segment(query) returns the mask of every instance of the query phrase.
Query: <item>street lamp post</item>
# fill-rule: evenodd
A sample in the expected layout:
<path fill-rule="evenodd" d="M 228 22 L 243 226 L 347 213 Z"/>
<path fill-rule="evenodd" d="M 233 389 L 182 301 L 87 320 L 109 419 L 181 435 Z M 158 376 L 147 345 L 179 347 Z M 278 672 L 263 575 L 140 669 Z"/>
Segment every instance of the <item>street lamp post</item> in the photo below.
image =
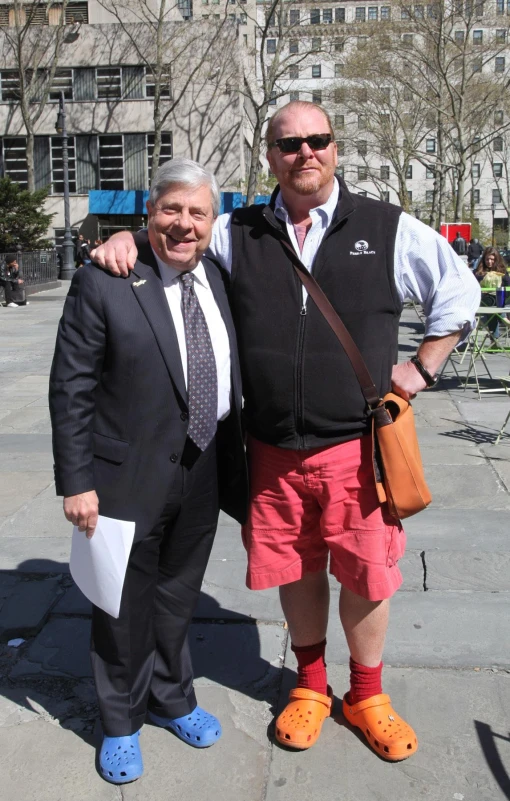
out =
<path fill-rule="evenodd" d="M 421 216 L 421 211 L 419 207 L 415 208 L 415 218 L 418 220 L 420 220 Z"/>
<path fill-rule="evenodd" d="M 62 150 L 64 197 L 64 236 L 62 249 L 63 255 L 62 266 L 59 278 L 66 280 L 71 280 L 75 272 L 74 255 L 74 249 L 70 224 L 69 176 L 68 161 L 68 140 L 66 124 L 66 116 L 64 98 L 64 93 L 60 92 L 59 111 L 55 128 L 62 138 Z"/>
<path fill-rule="evenodd" d="M 493 203 L 491 204 L 492 222 L 492 231 L 491 242 L 493 248 L 495 244 L 495 204 Z"/>

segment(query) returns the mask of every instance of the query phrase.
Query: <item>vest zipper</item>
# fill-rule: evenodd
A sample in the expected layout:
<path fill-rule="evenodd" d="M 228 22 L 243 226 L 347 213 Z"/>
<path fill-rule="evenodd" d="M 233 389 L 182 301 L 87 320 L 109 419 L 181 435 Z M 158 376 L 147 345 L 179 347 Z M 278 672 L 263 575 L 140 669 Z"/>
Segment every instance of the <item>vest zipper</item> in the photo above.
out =
<path fill-rule="evenodd" d="M 296 389 L 297 409 L 296 422 L 297 432 L 299 440 L 298 445 L 298 449 L 305 450 L 305 439 L 304 435 L 305 429 L 304 400 L 304 390 L 303 386 L 304 380 L 303 376 L 304 360 L 304 340 L 306 320 L 307 313 L 306 304 L 303 304 L 300 311 L 300 319 L 298 335 L 297 367 L 296 374 Z"/>

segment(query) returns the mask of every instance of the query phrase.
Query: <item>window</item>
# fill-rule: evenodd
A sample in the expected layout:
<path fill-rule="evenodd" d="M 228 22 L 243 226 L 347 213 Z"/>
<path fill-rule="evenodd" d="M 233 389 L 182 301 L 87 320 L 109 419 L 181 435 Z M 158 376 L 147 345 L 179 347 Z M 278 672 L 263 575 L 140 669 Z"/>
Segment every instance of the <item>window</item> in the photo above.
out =
<path fill-rule="evenodd" d="M 100 189 L 115 190 L 124 190 L 123 153 L 123 139 L 122 135 L 101 135 L 98 137 L 99 143 L 99 159 Z"/>
<path fill-rule="evenodd" d="M 479 163 L 474 163 L 472 166 L 471 174 L 473 179 L 479 179 L 480 177 L 481 172 L 481 168 Z"/>
<path fill-rule="evenodd" d="M 345 120 L 344 115 L 340 114 L 335 114 L 334 119 L 334 125 L 335 129 L 342 129 L 344 128 Z"/>
<path fill-rule="evenodd" d="M 381 180 L 389 180 L 390 178 L 390 167 L 386 165 L 384 165 L 380 167 L 380 176 Z"/>
<path fill-rule="evenodd" d="M 402 8 L 401 11 L 401 19 L 404 20 L 408 20 L 411 18 L 410 9 L 408 8 Z"/>
<path fill-rule="evenodd" d="M 335 22 L 338 23 L 344 23 L 345 21 L 345 8 L 335 8 Z"/>
<path fill-rule="evenodd" d="M 65 9 L 65 22 L 69 24 L 81 22 L 81 23 L 88 24 L 89 20 L 88 9 L 88 2 L 77 2 L 75 3 L 68 3 Z"/>
<path fill-rule="evenodd" d="M 403 94 L 403 100 L 407 102 L 413 100 L 414 95 L 412 90 L 408 87 L 404 87 Z"/>
<path fill-rule="evenodd" d="M 416 5 L 414 8 L 414 15 L 415 19 L 424 19 L 425 14 L 425 10 L 423 5 Z"/>
<path fill-rule="evenodd" d="M 26 137 L 5 137 L 3 140 L 3 160 L 4 174 L 19 184 L 23 189 L 27 189 L 27 173 L 26 150 Z"/>
<path fill-rule="evenodd" d="M 391 98 L 391 91 L 390 87 L 382 87 L 381 86 L 380 91 L 381 96 L 385 103 L 389 103 Z"/>
<path fill-rule="evenodd" d="M 429 138 L 431 139 L 426 139 L 426 152 L 431 153 L 435 153 L 436 149 L 436 142 L 435 138 Z"/>
<path fill-rule="evenodd" d="M 312 78 L 321 78 L 321 65 L 313 65 L 312 68 Z"/>
<path fill-rule="evenodd" d="M 343 73 L 344 68 L 344 64 L 342 63 L 335 63 L 335 69 L 334 73 L 335 77 L 341 77 Z"/>
<path fill-rule="evenodd" d="M 368 7 L 368 20 L 371 21 L 377 21 L 378 19 L 378 7 Z"/>
<path fill-rule="evenodd" d="M 480 203 L 480 191 L 479 189 L 476 189 L 472 190 L 472 200 L 474 205 L 476 205 Z"/>
<path fill-rule="evenodd" d="M 299 91 L 292 91 L 290 92 L 289 93 L 289 100 L 290 102 L 299 101 L 300 97 Z"/>
<path fill-rule="evenodd" d="M 365 22 L 366 18 L 366 8 L 364 7 L 356 7 L 355 12 L 355 21 L 358 22 Z"/>
<path fill-rule="evenodd" d="M 475 16 L 478 17 L 483 17 L 484 13 L 484 5 L 483 0 L 482 1 L 478 0 L 475 0 Z"/>
<path fill-rule="evenodd" d="M 338 156 L 344 156 L 345 154 L 345 142 L 342 140 L 336 140 L 337 150 Z"/>
<path fill-rule="evenodd" d="M 496 178 L 502 178 L 503 176 L 503 164 L 501 163 L 493 163 L 492 168 L 493 166 L 493 176 Z"/>
<path fill-rule="evenodd" d="M 368 168 L 365 166 L 358 166 L 357 170 L 358 176 L 358 180 L 360 181 L 364 181 L 368 180 Z"/>
<path fill-rule="evenodd" d="M 162 132 L 161 146 L 159 162 L 158 166 L 173 158 L 172 145 L 172 132 Z M 147 134 L 147 156 L 148 174 L 150 177 L 152 168 L 154 145 L 154 134 Z"/>
<path fill-rule="evenodd" d="M 481 46 L 483 43 L 483 31 L 481 30 L 474 30 L 473 33 L 473 45 Z"/>
<path fill-rule="evenodd" d="M 274 89 L 271 93 L 270 98 L 268 102 L 268 105 L 276 105 L 277 103 L 276 92 Z"/>
<path fill-rule="evenodd" d="M 412 179 L 413 177 L 413 167 L 412 165 L 408 165 L 406 169 L 406 176 L 405 174 L 406 179 Z"/>
<path fill-rule="evenodd" d="M 465 36 L 465 32 L 462 30 L 456 30 L 454 33 L 454 40 L 456 44 L 461 45 L 464 43 Z"/>
<path fill-rule="evenodd" d="M 289 68 L 289 79 L 293 80 L 299 78 L 299 65 L 290 65 Z"/>
<path fill-rule="evenodd" d="M 482 59 L 478 58 L 473 60 L 472 65 L 472 71 L 473 73 L 477 73 L 482 71 Z"/>
<path fill-rule="evenodd" d="M 502 152 L 503 150 L 503 138 L 501 137 L 496 137 L 493 141 L 493 151 L 496 152 Z"/>
<path fill-rule="evenodd" d="M 267 39 L 266 42 L 266 52 L 269 54 L 275 54 L 276 52 L 276 39 Z"/>
<path fill-rule="evenodd" d="M 431 19 L 437 19 L 439 15 L 440 11 L 439 7 L 437 3 L 427 5 L 427 17 Z"/>
<path fill-rule="evenodd" d="M 322 103 L 322 91 L 320 90 L 314 90 L 312 93 L 312 101 L 314 104 L 321 105 Z"/>
<path fill-rule="evenodd" d="M 358 115 L 358 130 L 366 130 L 367 124 L 367 119 L 366 115 Z"/>
<path fill-rule="evenodd" d="M 496 42 L 499 44 L 505 44 L 506 40 L 506 29 L 499 29 L 497 30 L 496 31 Z"/>
<path fill-rule="evenodd" d="M 242 25 L 246 25 L 247 23 L 247 14 L 245 13 L 241 13 L 239 16 L 239 23 Z"/>
<path fill-rule="evenodd" d="M 1 71 L 1 85 L 2 101 L 6 101 L 19 100 L 20 96 L 20 85 L 19 76 L 17 71 Z"/>
<path fill-rule="evenodd" d="M 294 25 L 299 25 L 300 23 L 300 10 L 298 9 L 291 9 L 289 13 L 289 21 L 291 26 Z"/>
<path fill-rule="evenodd" d="M 267 11 L 266 14 L 267 23 L 268 27 L 274 27 L 276 24 L 276 16 L 274 12 L 275 11 Z"/>
<path fill-rule="evenodd" d="M 366 87 L 361 87 L 356 90 L 356 99 L 358 103 L 366 103 L 368 99 L 368 91 Z"/>
<path fill-rule="evenodd" d="M 500 56 L 495 58 L 495 72 L 498 73 L 503 73 L 505 70 L 505 57 Z"/>
<path fill-rule="evenodd" d="M 151 68 L 147 66 L 145 68 L 145 97 L 155 97 L 155 78 Z M 161 78 L 160 93 L 162 98 L 171 98 L 171 83 L 170 74 L 163 73 Z"/>
<path fill-rule="evenodd" d="M 385 202 L 389 203 L 390 201 L 390 195 L 389 191 L 384 191 L 383 190 L 381 199 Z"/>
<path fill-rule="evenodd" d="M 426 167 L 426 173 L 425 177 L 428 179 L 434 179 L 435 177 L 435 171 L 433 167 L 429 165 L 429 166 Z"/>
<path fill-rule="evenodd" d="M 496 110 L 494 113 L 494 124 L 497 125 L 502 125 L 504 120 L 504 112 L 501 110 Z"/>
<path fill-rule="evenodd" d="M 299 50 L 299 41 L 295 39 L 294 40 L 290 40 L 289 45 L 289 53 L 292 54 L 298 54 Z"/>
<path fill-rule="evenodd" d="M 336 88 L 335 87 L 333 96 L 334 98 L 334 103 L 337 104 L 341 104 L 345 102 L 345 89 L 343 88 Z"/>
<path fill-rule="evenodd" d="M 427 112 L 425 116 L 425 120 L 426 126 L 429 130 L 435 127 L 437 121 L 436 116 L 436 112 L 432 111 L 433 112 Z"/>
<path fill-rule="evenodd" d="M 413 194 L 412 191 L 408 190 L 407 193 L 407 195 L 409 203 L 412 203 L 413 198 Z"/>
<path fill-rule="evenodd" d="M 331 24 L 333 21 L 333 13 L 332 9 L 323 9 L 323 24 Z"/>
<path fill-rule="evenodd" d="M 52 194 L 64 194 L 64 188 L 62 142 L 61 137 L 51 137 L 51 170 Z M 68 159 L 69 189 L 70 193 L 76 193 L 76 171 L 75 148 L 75 139 L 71 135 L 68 139 Z"/>
<path fill-rule="evenodd" d="M 311 48 L 313 52 L 317 52 L 321 50 L 322 46 L 322 38 L 320 37 L 313 37 L 311 43 Z"/>
<path fill-rule="evenodd" d="M 367 155 L 367 144 L 366 140 L 358 140 L 357 145 L 357 149 L 358 155 L 363 157 Z"/>
<path fill-rule="evenodd" d="M 310 24 L 320 24 L 320 9 L 312 9 L 310 12 Z"/>
<path fill-rule="evenodd" d="M 121 68 L 106 67 L 108 68 L 96 68 L 97 98 L 100 99 L 104 99 L 121 98 Z"/>
<path fill-rule="evenodd" d="M 403 46 L 407 48 L 411 48 L 413 45 L 413 34 L 412 34 L 407 33 L 402 35 L 402 40 Z"/>
<path fill-rule="evenodd" d="M 494 204 L 498 204 L 502 202 L 502 198 L 500 189 L 492 189 L 492 203 Z"/>
<path fill-rule="evenodd" d="M 496 0 L 496 13 L 499 15 L 503 15 L 505 12 L 505 0 Z"/>
<path fill-rule="evenodd" d="M 366 46 L 368 42 L 368 36 L 358 36 L 357 39 L 357 44 L 358 48 L 362 48 Z"/>
<path fill-rule="evenodd" d="M 425 202 L 428 204 L 432 204 L 434 199 L 434 191 L 432 190 L 426 190 L 425 197 Z"/>
<path fill-rule="evenodd" d="M 381 20 L 390 20 L 391 18 L 391 7 L 389 6 L 382 6 L 380 10 L 380 16 Z"/>

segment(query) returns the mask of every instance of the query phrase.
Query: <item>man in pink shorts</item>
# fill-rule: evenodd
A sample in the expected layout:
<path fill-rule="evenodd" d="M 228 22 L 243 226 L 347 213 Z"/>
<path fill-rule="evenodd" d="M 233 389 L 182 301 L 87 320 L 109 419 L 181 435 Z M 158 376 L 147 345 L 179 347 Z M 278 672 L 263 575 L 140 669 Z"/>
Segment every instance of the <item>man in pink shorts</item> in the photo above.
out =
<path fill-rule="evenodd" d="M 382 656 L 389 615 L 389 600 L 403 581 L 397 563 L 404 552 L 405 536 L 400 524 L 377 499 L 372 469 L 369 413 L 352 367 L 339 343 L 294 273 L 289 245 L 315 277 L 356 341 L 381 396 L 392 388 L 407 399 L 434 383 L 435 372 L 473 323 L 480 296 L 477 281 L 444 239 L 396 206 L 352 193 L 336 174 L 337 151 L 330 119 L 320 106 L 297 101 L 280 108 L 270 120 L 266 135 L 269 165 L 280 182 L 267 206 L 252 206 L 218 217 L 209 253 L 231 274 L 229 296 L 240 348 L 251 485 L 251 511 L 242 535 L 248 554 L 247 586 L 257 590 L 277 585 L 298 664 L 298 682 L 275 725 L 279 742 L 303 750 L 314 744 L 330 711 L 333 693 L 327 682 L 325 655 L 329 608 L 328 557 L 331 572 L 341 584 L 340 616 L 350 652 L 350 686 L 342 705 L 347 720 L 362 731 L 371 747 L 385 760 L 402 760 L 417 751 L 417 736 L 397 714 L 382 689 Z M 427 316 L 426 333 L 415 360 L 396 365 L 399 320 L 404 300 L 411 297 L 421 303 Z M 137 253 L 132 237 L 126 233 L 115 237 L 95 257 L 114 272 L 127 274 Z"/>

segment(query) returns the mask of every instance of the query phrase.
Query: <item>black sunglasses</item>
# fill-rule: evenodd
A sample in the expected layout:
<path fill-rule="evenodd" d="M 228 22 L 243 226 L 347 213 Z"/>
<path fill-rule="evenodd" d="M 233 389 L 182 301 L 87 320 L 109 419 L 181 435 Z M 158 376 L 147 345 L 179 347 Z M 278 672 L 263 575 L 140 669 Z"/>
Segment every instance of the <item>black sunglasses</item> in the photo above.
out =
<path fill-rule="evenodd" d="M 290 154 L 298 153 L 302 146 L 305 142 L 313 151 L 326 149 L 332 141 L 332 135 L 328 133 L 326 134 L 317 134 L 306 137 L 299 137 L 295 136 L 277 139 L 271 146 L 277 145 L 281 153 Z"/>

